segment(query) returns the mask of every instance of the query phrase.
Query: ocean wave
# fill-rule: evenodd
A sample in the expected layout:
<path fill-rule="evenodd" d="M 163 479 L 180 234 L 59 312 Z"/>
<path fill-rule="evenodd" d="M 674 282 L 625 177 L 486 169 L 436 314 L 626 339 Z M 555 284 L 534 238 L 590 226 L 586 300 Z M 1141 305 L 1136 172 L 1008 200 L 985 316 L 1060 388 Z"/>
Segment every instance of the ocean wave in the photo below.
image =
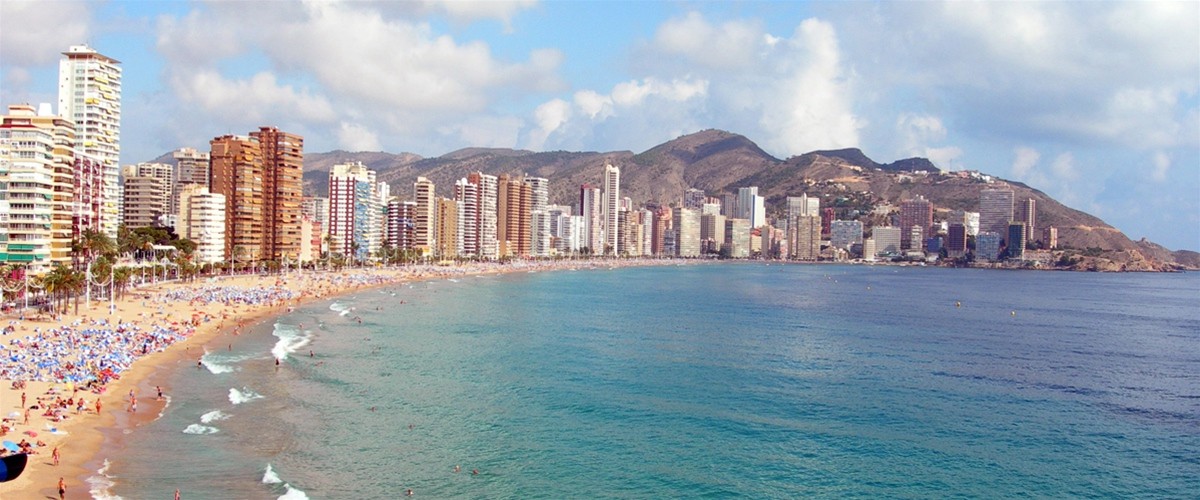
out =
<path fill-rule="evenodd" d="M 185 428 L 182 432 L 186 434 L 201 435 L 209 434 L 213 434 L 219 432 L 219 429 L 214 427 L 197 424 L 192 424 Z"/>
<path fill-rule="evenodd" d="M 235 370 L 232 366 L 225 365 L 217 362 L 215 356 L 211 353 L 206 351 L 206 353 L 201 357 L 200 362 L 211 373 L 216 374 L 229 373 Z"/>
<path fill-rule="evenodd" d="M 284 483 L 277 473 L 273 470 L 272 465 L 268 463 L 261 482 L 264 484 L 269 484 L 273 485 L 282 484 L 285 492 L 277 498 L 280 500 L 309 500 L 307 494 L 303 491 L 293 487 L 289 483 Z"/>
<path fill-rule="evenodd" d="M 339 314 L 339 316 L 344 316 L 342 317 L 349 315 L 351 311 L 350 309 L 345 309 L 347 310 L 342 310 Z"/>
<path fill-rule="evenodd" d="M 329 309 L 336 312 L 342 312 L 350 310 L 350 305 L 343 304 L 336 301 L 330 304 Z"/>
<path fill-rule="evenodd" d="M 282 481 L 269 463 L 268 463 L 264 474 L 262 479 L 262 483 L 267 484 L 277 484 L 282 483 Z"/>
<path fill-rule="evenodd" d="M 311 342 L 311 334 L 295 326 L 276 323 L 272 335 L 279 339 L 271 350 L 273 357 L 278 360 L 286 360 L 289 354 L 293 353 Z"/>
<path fill-rule="evenodd" d="M 284 484 L 286 492 L 278 497 L 279 500 L 308 500 L 309 498 L 305 492 L 289 485 L 291 484 Z"/>
<path fill-rule="evenodd" d="M 244 386 L 241 391 L 236 388 L 231 388 L 229 391 L 229 399 L 231 403 L 236 405 L 256 399 L 264 398 L 260 394 L 256 393 Z"/>
<path fill-rule="evenodd" d="M 122 497 L 112 494 L 111 489 L 115 484 L 112 477 L 107 474 L 110 464 L 109 460 L 105 459 L 101 468 L 97 470 L 95 475 L 89 477 L 85 480 L 89 486 L 89 493 L 93 499 L 100 500 L 122 500 Z"/>
<path fill-rule="evenodd" d="M 230 415 L 223 412 L 219 410 L 214 410 L 201 415 L 201 423 L 208 424 L 217 421 L 229 419 Z"/>
<path fill-rule="evenodd" d="M 154 420 L 156 421 L 162 418 L 164 415 L 171 402 L 171 397 L 164 394 L 164 404 L 162 408 Z"/>

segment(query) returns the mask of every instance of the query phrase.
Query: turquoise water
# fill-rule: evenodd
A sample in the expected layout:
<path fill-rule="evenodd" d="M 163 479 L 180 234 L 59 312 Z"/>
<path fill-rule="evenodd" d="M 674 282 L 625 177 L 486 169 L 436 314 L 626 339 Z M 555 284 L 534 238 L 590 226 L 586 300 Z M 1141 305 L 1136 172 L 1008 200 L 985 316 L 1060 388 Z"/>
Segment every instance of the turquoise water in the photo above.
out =
<path fill-rule="evenodd" d="M 412 283 L 312 304 L 244 336 L 213 342 L 203 370 L 189 360 L 147 382 L 164 386 L 173 400 L 161 419 L 115 441 L 106 473 L 114 484 L 105 492 L 128 498 L 169 498 L 175 487 L 194 498 L 391 498 L 410 488 L 425 498 L 755 497 L 1194 497 L 1200 489 L 1200 274 L 1092 274 L 878 267 L 723 264 L 514 274 Z M 289 353 L 278 370 L 272 357 Z"/>

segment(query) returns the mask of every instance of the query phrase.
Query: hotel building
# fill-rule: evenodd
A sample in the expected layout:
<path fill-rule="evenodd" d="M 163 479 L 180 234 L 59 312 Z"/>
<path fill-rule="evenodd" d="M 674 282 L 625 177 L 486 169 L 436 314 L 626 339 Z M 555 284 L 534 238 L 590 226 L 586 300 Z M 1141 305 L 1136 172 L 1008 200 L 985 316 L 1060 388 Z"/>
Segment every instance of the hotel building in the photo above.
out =
<path fill-rule="evenodd" d="M 58 115 L 74 123 L 75 131 L 75 147 L 78 152 L 99 162 L 102 181 L 99 219 L 101 231 L 115 239 L 120 221 L 121 199 L 119 182 L 122 73 L 119 61 L 104 55 L 85 45 L 69 47 L 59 65 Z"/>

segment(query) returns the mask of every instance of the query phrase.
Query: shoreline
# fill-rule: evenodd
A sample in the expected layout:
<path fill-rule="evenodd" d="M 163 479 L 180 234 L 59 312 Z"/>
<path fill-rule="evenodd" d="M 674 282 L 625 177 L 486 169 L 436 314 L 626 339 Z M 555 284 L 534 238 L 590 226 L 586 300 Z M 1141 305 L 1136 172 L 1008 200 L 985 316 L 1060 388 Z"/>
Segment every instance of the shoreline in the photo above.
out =
<path fill-rule="evenodd" d="M 70 418 L 54 425 L 61 434 L 41 433 L 36 437 L 45 442 L 30 458 L 25 472 L 17 479 L 0 485 L 0 496 L 15 495 L 55 498 L 58 477 L 65 478 L 68 497 L 77 497 L 83 492 L 92 497 L 94 485 L 89 482 L 112 454 L 119 455 L 121 437 L 158 418 L 170 403 L 170 387 L 164 387 L 164 401 L 155 400 L 155 376 L 166 377 L 186 359 L 202 357 L 203 349 L 222 336 L 247 332 L 304 304 L 411 281 L 534 271 L 617 268 L 701 263 L 705 261 L 666 259 L 599 259 L 583 261 L 519 261 L 512 263 L 476 263 L 448 266 L 420 266 L 332 271 L 307 271 L 291 275 L 238 275 L 199 279 L 191 283 L 170 282 L 127 291 L 126 296 L 115 303 L 116 311 L 109 313 L 107 305 L 93 300 L 92 308 L 62 315 L 56 320 L 21 321 L 19 331 L 1 338 L 6 342 L 31 333 L 29 328 L 48 329 L 61 325 L 87 324 L 95 318 L 135 316 L 134 324 L 182 321 L 189 311 L 196 318 L 208 317 L 183 339 L 134 360 L 116 379 L 104 386 L 103 395 L 77 392 L 88 398 L 88 408 L 99 398 L 104 410 L 98 416 L 90 408 L 79 414 L 69 410 Z M 206 287 L 261 287 L 282 282 L 295 296 L 263 304 L 227 304 L 212 302 L 200 306 L 186 301 L 163 302 L 163 295 L 182 290 L 194 291 Z M 29 382 L 25 390 L 12 389 L 12 378 L 0 379 L 0 409 L 7 416 L 23 392 L 36 397 L 53 389 L 65 396 L 71 385 L 59 382 Z M 31 413 L 29 424 L 15 424 L 14 432 L 48 428 L 52 423 Z M 145 404 L 136 414 L 126 411 L 130 390 Z M 50 450 L 57 447 L 62 455 L 57 467 L 50 460 Z M 11 433 L 3 438 L 15 440 L 25 436 Z"/>

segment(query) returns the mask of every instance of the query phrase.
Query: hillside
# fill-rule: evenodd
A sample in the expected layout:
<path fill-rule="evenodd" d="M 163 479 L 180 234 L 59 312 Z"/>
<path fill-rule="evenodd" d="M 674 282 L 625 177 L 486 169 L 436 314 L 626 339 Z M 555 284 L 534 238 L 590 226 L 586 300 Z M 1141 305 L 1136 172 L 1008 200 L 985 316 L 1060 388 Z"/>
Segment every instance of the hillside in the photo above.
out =
<path fill-rule="evenodd" d="M 1200 255 L 1193 252 L 1172 252 L 1149 242 L 1135 242 L 1097 217 L 1065 206 L 1037 189 L 1021 183 L 964 172 L 942 172 L 925 158 L 911 158 L 880 164 L 858 149 L 816 151 L 782 160 L 773 157 L 748 138 L 725 131 L 709 129 L 680 137 L 638 153 L 627 151 L 597 152 L 537 152 L 499 148 L 465 148 L 430 159 L 407 153 L 333 151 L 305 154 L 304 191 L 311 196 L 327 193 L 328 173 L 333 164 L 359 160 L 378 173 L 378 180 L 390 183 L 394 195 L 411 199 L 413 183 L 419 175 L 434 181 L 438 195 L 451 196 L 454 182 L 475 170 L 494 175 L 523 173 L 549 179 L 551 203 L 571 205 L 577 203 L 580 184 L 600 184 L 604 164 L 609 161 L 621 167 L 622 195 L 630 197 L 636 206 L 651 201 L 667 204 L 678 202 L 687 188 L 700 188 L 713 197 L 746 186 L 759 186 L 759 193 L 767 198 L 769 216 L 781 215 L 786 197 L 805 193 L 822 197 L 822 207 L 834 207 L 839 217 L 858 218 L 872 224 L 887 223 L 888 215 L 870 215 L 877 206 L 894 205 L 920 194 L 934 203 L 942 218 L 948 210 L 977 211 L 981 189 L 1006 185 L 1013 189 L 1017 200 L 1036 199 L 1038 212 L 1037 227 L 1057 226 L 1060 245 L 1081 249 L 1093 249 L 1122 255 L 1117 261 L 1135 263 L 1119 267 L 1137 269 L 1143 260 L 1200 268 Z M 173 163 L 169 153 L 154 161 Z"/>

